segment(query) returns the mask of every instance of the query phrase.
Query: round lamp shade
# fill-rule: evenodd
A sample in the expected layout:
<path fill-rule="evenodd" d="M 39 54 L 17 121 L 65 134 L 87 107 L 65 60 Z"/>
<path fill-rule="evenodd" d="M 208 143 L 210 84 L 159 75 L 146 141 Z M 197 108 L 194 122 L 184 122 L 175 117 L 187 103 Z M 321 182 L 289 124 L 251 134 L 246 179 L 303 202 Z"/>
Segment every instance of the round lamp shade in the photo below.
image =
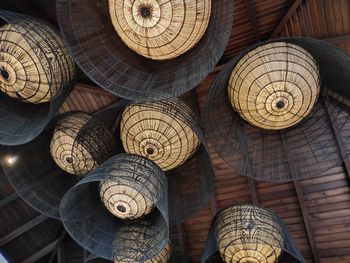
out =
<path fill-rule="evenodd" d="M 200 141 L 193 129 L 191 125 L 193 113 L 187 105 L 178 99 L 172 99 L 167 101 L 151 103 L 133 104 L 127 106 L 123 112 L 120 126 L 121 128 L 121 139 L 126 152 L 144 156 L 153 161 L 157 164 L 165 171 L 178 167 L 194 154 L 200 145 Z"/>
<path fill-rule="evenodd" d="M 142 217 L 150 213 L 154 206 L 154 200 L 151 199 L 151 193 L 155 193 L 155 196 L 159 196 L 157 188 L 158 183 L 155 181 L 158 179 L 150 174 L 148 180 L 144 182 L 144 188 L 142 192 L 139 191 L 133 187 L 135 178 L 130 173 L 130 171 L 126 171 L 121 170 L 115 175 L 119 177 L 101 182 L 99 188 L 101 199 L 106 208 L 115 216 L 122 219 L 134 219 Z"/>
<path fill-rule="evenodd" d="M 74 64 L 73 60 L 69 58 L 68 52 L 58 34 L 50 27 L 43 24 L 39 28 L 32 22 L 29 19 L 25 27 L 18 23 L 6 24 L 0 27 L 0 39 L 1 43 L 0 56 L 0 91 L 13 98 L 15 98 L 24 102 L 36 104 L 48 102 L 54 97 L 62 91 L 64 79 L 74 75 Z M 29 41 L 28 36 L 31 36 Z"/>
<path fill-rule="evenodd" d="M 283 229 L 277 222 L 273 213 L 262 208 L 249 205 L 245 205 L 241 206 L 233 206 L 222 210 L 216 220 L 215 231 L 217 245 L 220 255 L 225 262 L 230 263 L 276 263 L 281 254 L 284 244 L 284 240 Z"/>
<path fill-rule="evenodd" d="M 59 167 L 65 171 L 71 174 L 75 174 L 78 172 L 85 174 L 92 170 L 97 166 L 97 162 L 94 159 L 92 154 L 86 146 L 75 142 L 78 134 L 80 130 L 89 120 L 92 117 L 86 113 L 80 112 L 70 112 L 64 116 L 61 120 L 59 120 L 53 134 L 50 145 L 50 149 L 51 155 L 54 160 Z M 97 147 L 99 145 L 94 145 Z"/>
<path fill-rule="evenodd" d="M 142 262 L 144 263 L 167 263 L 169 260 L 171 253 L 171 246 L 169 242 L 160 253 L 154 257 L 145 261 Z M 115 263 L 137 263 L 140 261 L 136 261 L 133 259 L 128 259 L 118 260 L 118 259 L 113 262 Z"/>
<path fill-rule="evenodd" d="M 243 56 L 233 69 L 229 82 L 228 89 L 229 100 L 234 110 L 238 112 L 240 116 L 252 125 L 263 129 L 272 130 L 278 130 L 287 128 L 297 124 L 308 116 L 317 101 L 320 91 L 320 79 L 318 67 L 315 60 L 309 52 L 299 46 L 290 43 L 282 42 L 275 42 L 259 46 Z"/>
<path fill-rule="evenodd" d="M 157 0 L 108 0 L 109 11 L 113 26 L 124 43 L 130 48 L 142 56 L 156 60 L 160 60 L 171 59 L 181 55 L 197 44 L 204 34 L 208 26 L 211 12 L 211 0 L 192 0 L 188 1 L 180 0 L 161 1 Z"/>

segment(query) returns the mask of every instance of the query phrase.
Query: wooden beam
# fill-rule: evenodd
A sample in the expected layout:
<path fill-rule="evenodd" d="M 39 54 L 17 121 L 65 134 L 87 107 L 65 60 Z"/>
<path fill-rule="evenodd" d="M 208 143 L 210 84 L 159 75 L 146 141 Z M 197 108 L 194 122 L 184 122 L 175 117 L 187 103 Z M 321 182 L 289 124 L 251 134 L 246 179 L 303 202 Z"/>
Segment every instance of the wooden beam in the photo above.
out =
<path fill-rule="evenodd" d="M 51 255 L 49 261 L 49 263 L 52 263 L 56 257 L 56 254 L 58 259 L 58 251 L 66 235 L 66 230 L 64 229 L 61 234 L 59 238 L 59 243 L 58 241 L 57 245 Z"/>
<path fill-rule="evenodd" d="M 0 208 L 1 208 L 12 202 L 18 198 L 18 196 L 16 192 L 13 193 L 7 196 L 1 200 L 0 201 Z"/>
<path fill-rule="evenodd" d="M 59 241 L 59 239 L 57 239 L 32 255 L 21 262 L 24 263 L 31 263 L 35 262 L 49 253 L 53 250 L 54 250 L 57 245 L 57 244 Z"/>
<path fill-rule="evenodd" d="M 261 40 L 260 31 L 258 27 L 258 24 L 256 19 L 256 15 L 253 3 L 252 4 L 252 0 L 245 0 L 244 2 L 247 10 L 248 12 L 249 19 L 251 24 L 253 28 L 254 34 L 257 42 L 260 42 Z"/>
<path fill-rule="evenodd" d="M 294 2 L 289 9 L 283 18 L 274 30 L 271 35 L 270 38 L 275 38 L 280 32 L 284 26 L 289 20 L 296 11 L 299 6 L 303 0 L 295 0 Z"/>
<path fill-rule="evenodd" d="M 345 34 L 347 35 L 342 35 L 334 37 L 327 38 L 323 38 L 322 40 L 335 44 L 343 43 L 349 41 L 350 41 L 350 34 Z"/>
<path fill-rule="evenodd" d="M 247 178 L 250 191 L 251 195 L 252 203 L 255 205 L 259 205 L 259 201 L 257 193 L 256 188 L 255 182 L 253 178 L 247 177 L 249 178 Z"/>
<path fill-rule="evenodd" d="M 187 236 L 186 234 L 185 225 L 184 223 L 180 223 L 179 225 L 178 223 L 178 234 L 180 246 L 183 253 L 181 253 L 182 259 L 181 263 L 190 263 L 189 249 Z"/>
<path fill-rule="evenodd" d="M 29 230 L 47 219 L 47 216 L 43 215 L 40 215 L 27 222 L 23 225 L 14 230 L 6 235 L 0 238 L 0 246 L 2 246 L 11 241 L 25 232 Z"/>
<path fill-rule="evenodd" d="M 215 193 L 215 189 L 214 192 L 210 198 L 210 204 L 213 216 L 214 214 L 215 216 L 218 211 L 218 206 L 216 197 Z"/>
<path fill-rule="evenodd" d="M 57 263 L 65 263 L 65 250 L 64 245 L 63 247 L 62 245 L 58 247 L 57 254 Z"/>
<path fill-rule="evenodd" d="M 302 213 L 304 224 L 306 229 L 307 235 L 311 249 L 312 255 L 313 255 L 313 259 L 315 263 L 320 263 L 319 253 L 318 252 L 313 234 L 313 232 L 311 226 L 310 219 L 305 203 L 303 192 L 299 182 L 298 181 L 294 181 L 294 185 L 298 200 L 300 208 Z"/>

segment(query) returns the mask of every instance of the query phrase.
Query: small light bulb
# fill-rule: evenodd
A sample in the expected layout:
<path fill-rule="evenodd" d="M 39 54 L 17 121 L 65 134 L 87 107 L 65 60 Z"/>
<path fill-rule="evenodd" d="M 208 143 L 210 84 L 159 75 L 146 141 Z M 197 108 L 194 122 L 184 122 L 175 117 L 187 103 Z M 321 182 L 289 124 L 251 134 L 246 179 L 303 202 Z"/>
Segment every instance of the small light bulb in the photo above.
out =
<path fill-rule="evenodd" d="M 16 163 L 18 158 L 16 157 L 18 156 L 10 156 L 6 157 L 6 160 L 7 164 L 12 166 L 13 165 Z"/>

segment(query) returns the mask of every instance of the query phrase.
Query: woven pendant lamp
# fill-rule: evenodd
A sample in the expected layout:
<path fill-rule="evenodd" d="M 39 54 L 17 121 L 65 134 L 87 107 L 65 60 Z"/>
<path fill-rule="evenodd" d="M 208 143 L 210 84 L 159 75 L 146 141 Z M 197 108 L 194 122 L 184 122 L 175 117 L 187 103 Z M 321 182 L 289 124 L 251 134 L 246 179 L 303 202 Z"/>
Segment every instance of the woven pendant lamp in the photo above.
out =
<path fill-rule="evenodd" d="M 0 144 L 7 145 L 16 145 L 25 143 L 35 138 L 44 128 L 52 118 L 69 93 L 73 85 L 75 76 L 75 69 L 74 62 L 56 30 L 44 21 L 24 15 L 1 10 L 0 16 L 0 108 L 3 113 L 0 116 Z"/>
<path fill-rule="evenodd" d="M 167 196 L 167 183 L 165 175 L 157 165 L 144 157 L 126 154 L 117 154 L 109 159 L 92 171 L 66 193 L 62 200 L 60 209 L 61 217 L 64 226 L 74 240 L 83 247 L 95 255 L 110 260 L 117 260 L 123 262 L 124 259 L 133 260 L 137 262 L 144 262 L 157 256 L 167 245 L 169 241 L 168 209 Z M 138 192 L 140 196 L 147 197 L 154 206 L 148 214 L 133 220 L 127 220 L 117 217 L 110 212 L 115 206 L 107 208 L 103 205 L 99 193 L 104 183 L 108 186 L 111 182 L 123 184 Z M 119 203 L 116 212 L 122 205 L 126 210 L 128 205 Z M 113 198 L 117 198 L 118 193 L 108 200 L 113 203 Z M 131 212 L 135 205 L 129 203 Z M 134 201 L 138 202 L 137 197 Z"/>
<path fill-rule="evenodd" d="M 194 154 L 200 145 L 200 141 L 196 134 L 191 126 L 193 122 L 194 115 L 190 108 L 185 103 L 178 99 L 170 99 L 172 100 L 150 103 L 135 103 L 128 106 L 123 111 L 120 127 L 121 138 L 125 151 L 131 153 L 144 156 L 155 162 L 165 171 L 178 167 L 182 164 Z"/>
<path fill-rule="evenodd" d="M 233 70 L 230 77 L 228 89 L 228 95 L 232 106 L 237 113 L 250 124 L 263 129 L 278 130 L 290 127 L 298 123 L 308 116 L 317 101 L 320 90 L 320 80 L 318 68 L 315 59 L 307 51 L 296 45 L 284 42 L 274 42 L 259 46 L 246 54 L 238 61 Z"/>
<path fill-rule="evenodd" d="M 139 54 L 145 57 L 157 60 L 161 60 L 172 59 L 183 54 L 196 45 L 205 33 L 209 23 L 211 11 L 211 0 L 205 0 L 177 1 L 173 0 L 169 1 L 145 0 L 125 0 L 121 1 L 115 0 L 108 0 L 109 12 L 112 23 L 116 31 L 126 45 Z"/>
<path fill-rule="evenodd" d="M 235 205 L 220 210 L 213 220 L 205 251 L 201 261 L 203 263 L 218 263 L 222 262 L 231 263 L 266 263 L 285 262 L 284 260 L 293 258 L 293 262 L 304 262 L 304 259 L 296 247 L 288 231 L 281 220 L 270 211 L 263 208 L 251 205 Z"/>
<path fill-rule="evenodd" d="M 228 63 L 226 67 L 220 72 L 210 88 L 205 109 L 205 120 L 208 137 L 214 148 L 221 157 L 240 174 L 263 180 L 279 182 L 310 178 L 319 176 L 341 163 L 350 153 L 345 145 L 349 142 L 350 136 L 346 131 L 350 123 L 350 111 L 344 99 L 350 99 L 350 93 L 346 85 L 350 80 L 348 72 L 350 65 L 350 56 L 340 49 L 323 41 L 307 38 L 286 38 L 260 43 L 255 45 L 244 51 Z M 339 142 L 338 134 L 342 134 L 342 138 Z"/>
<path fill-rule="evenodd" d="M 87 76 L 95 82 L 102 88 L 120 97 L 137 101 L 149 101 L 162 100 L 179 96 L 194 88 L 207 76 L 221 58 L 229 39 L 233 21 L 233 1 L 229 0 L 214 1 L 210 0 L 174 0 L 168 1 L 146 0 L 101 0 L 97 1 L 59 0 L 57 4 L 57 13 L 60 29 L 70 48 L 75 59 Z"/>

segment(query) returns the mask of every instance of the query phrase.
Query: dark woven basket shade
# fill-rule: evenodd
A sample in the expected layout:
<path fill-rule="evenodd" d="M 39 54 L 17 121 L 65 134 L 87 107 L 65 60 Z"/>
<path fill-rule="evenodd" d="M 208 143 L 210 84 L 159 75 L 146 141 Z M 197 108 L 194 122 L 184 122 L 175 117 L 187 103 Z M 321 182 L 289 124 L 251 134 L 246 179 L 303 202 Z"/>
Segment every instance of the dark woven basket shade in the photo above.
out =
<path fill-rule="evenodd" d="M 230 263 L 264 263 L 287 262 L 304 262 L 303 258 L 290 236 L 288 231 L 282 221 L 272 212 L 263 208 L 251 205 L 234 205 L 220 210 L 214 218 L 211 227 L 207 242 L 207 245 L 201 260 L 202 263 L 219 263 L 223 262 Z"/>
<path fill-rule="evenodd" d="M 264 129 L 277 130 L 290 127 L 298 123 L 308 116 L 317 101 L 320 90 L 320 81 L 318 68 L 315 59 L 307 51 L 296 45 L 284 42 L 274 42 L 259 46 L 243 56 L 234 67 L 230 77 L 228 89 L 228 94 L 231 104 L 234 109 L 241 117 L 254 126 Z"/>
<path fill-rule="evenodd" d="M 163 22 L 172 22 L 168 29 L 173 32 L 177 32 L 177 28 L 183 28 L 183 35 L 172 36 L 165 32 L 161 41 L 153 39 L 147 41 L 147 45 L 157 45 L 163 41 L 168 42 L 172 38 L 176 39 L 171 44 L 176 51 L 154 51 L 162 58 L 170 58 L 174 55 L 178 57 L 161 61 L 153 60 L 142 56 L 127 46 L 118 35 L 112 23 L 121 25 L 125 33 L 122 33 L 122 29 L 118 30 L 122 37 L 134 38 L 135 34 L 128 33 L 130 28 L 123 20 L 132 23 L 135 30 L 151 36 L 155 34 L 154 30 L 142 30 L 135 21 L 129 19 L 130 11 L 127 7 L 132 1 L 117 1 L 99 0 L 95 1 L 59 0 L 57 4 L 57 14 L 61 31 L 69 46 L 75 60 L 86 74 L 102 88 L 115 94 L 120 97 L 141 101 L 160 100 L 179 96 L 192 89 L 204 79 L 215 66 L 221 57 L 229 39 L 233 20 L 233 0 L 211 1 L 209 9 L 209 1 L 167 1 L 163 2 L 138 0 L 133 2 L 135 6 L 137 20 L 143 13 L 146 18 L 149 11 L 153 16 L 144 20 L 148 22 L 156 18 L 156 7 L 152 10 L 146 8 L 142 10 L 136 8 L 144 3 L 157 6 L 159 2 L 163 4 L 160 7 L 162 14 L 159 25 L 163 25 Z M 189 24 L 193 30 L 192 35 L 184 29 Z M 181 13 L 181 15 L 171 18 L 167 15 L 170 9 L 173 15 Z M 148 53 L 135 46 L 138 52 Z M 115 10 L 110 18 L 110 7 Z M 181 46 L 177 43 L 181 40 L 186 43 Z M 116 4 L 116 6 L 109 6 L 109 2 Z M 183 23 L 184 27 L 179 27 L 179 23 Z M 126 4 L 122 9 L 119 4 Z M 198 4 L 198 6 L 191 5 L 192 2 Z M 210 16 L 206 31 L 207 20 Z M 180 56 L 178 52 L 185 52 Z M 140 41 L 145 41 L 140 36 Z"/>
<path fill-rule="evenodd" d="M 319 176 L 340 163 L 350 154 L 347 144 L 350 138 L 348 131 L 350 124 L 350 112 L 345 100 L 350 97 L 345 84 L 350 82 L 348 71 L 350 64 L 350 58 L 348 54 L 336 47 L 323 41 L 306 38 L 289 38 L 275 40 L 257 44 L 244 51 L 231 61 L 219 74 L 213 83 L 207 99 L 205 114 L 206 128 L 209 140 L 219 155 L 240 174 L 267 181 L 282 182 Z M 290 93 L 286 96 L 280 91 L 281 87 Z M 340 148 L 345 149 L 341 153 Z"/>
<path fill-rule="evenodd" d="M 0 118 L 0 143 L 8 145 L 16 145 L 25 143 L 35 138 L 45 127 L 68 95 L 73 85 L 75 72 L 74 63 L 63 43 L 55 29 L 45 22 L 41 20 L 27 16 L 1 10 L 0 11 L 0 104 L 1 113 Z"/>
<path fill-rule="evenodd" d="M 195 153 L 200 145 L 200 141 L 192 127 L 194 122 L 194 113 L 185 103 L 178 99 L 169 99 L 171 100 L 151 103 L 135 103 L 127 106 L 123 112 L 120 126 L 121 132 L 121 138 L 125 151 L 131 153 L 141 155 L 146 157 L 157 163 L 164 171 L 170 170 L 181 165 Z"/>
<path fill-rule="evenodd" d="M 51 157 L 50 152 L 50 143 L 55 125 L 57 120 L 55 118 L 44 131 L 36 138 L 32 141 L 23 145 L 17 146 L 1 146 L 1 154 L 4 158 L 2 165 L 4 172 L 18 195 L 32 207 L 41 213 L 53 218 L 60 219 L 59 209 L 60 203 L 63 196 L 67 191 L 77 183 L 77 178 L 72 176 L 59 168 Z"/>
<path fill-rule="evenodd" d="M 171 1 L 143 0 L 125 0 L 121 1 L 117 0 L 108 0 L 109 12 L 113 26 L 120 37 L 125 44 L 139 54 L 145 57 L 157 60 L 161 60 L 172 59 L 185 53 L 199 42 L 206 30 L 210 19 L 211 7 L 211 0 Z"/>
<path fill-rule="evenodd" d="M 60 168 L 71 174 L 82 176 L 85 175 L 111 156 L 115 147 L 115 141 L 113 131 L 106 123 L 100 121 L 96 116 L 92 117 L 88 114 L 83 112 L 74 111 L 72 112 L 68 112 L 57 124 L 53 133 L 50 145 L 51 156 Z M 89 132 L 82 132 L 89 129 Z"/>
<path fill-rule="evenodd" d="M 83 247 L 95 255 L 110 260 L 116 260 L 122 262 L 126 260 L 133 260 L 137 262 L 144 262 L 157 256 L 167 245 L 169 241 L 168 211 L 167 196 L 167 183 L 165 175 L 157 165 L 144 157 L 126 154 L 120 154 L 112 157 L 92 171 L 77 184 L 66 193 L 62 200 L 60 209 L 62 221 L 66 229 L 75 241 Z M 111 181 L 122 184 L 131 188 L 150 200 L 154 206 L 151 212 L 141 218 L 130 220 L 126 220 L 118 218 L 111 213 L 102 203 L 99 193 L 99 187 L 101 183 Z M 152 183 L 154 183 L 152 191 L 146 188 Z"/>

